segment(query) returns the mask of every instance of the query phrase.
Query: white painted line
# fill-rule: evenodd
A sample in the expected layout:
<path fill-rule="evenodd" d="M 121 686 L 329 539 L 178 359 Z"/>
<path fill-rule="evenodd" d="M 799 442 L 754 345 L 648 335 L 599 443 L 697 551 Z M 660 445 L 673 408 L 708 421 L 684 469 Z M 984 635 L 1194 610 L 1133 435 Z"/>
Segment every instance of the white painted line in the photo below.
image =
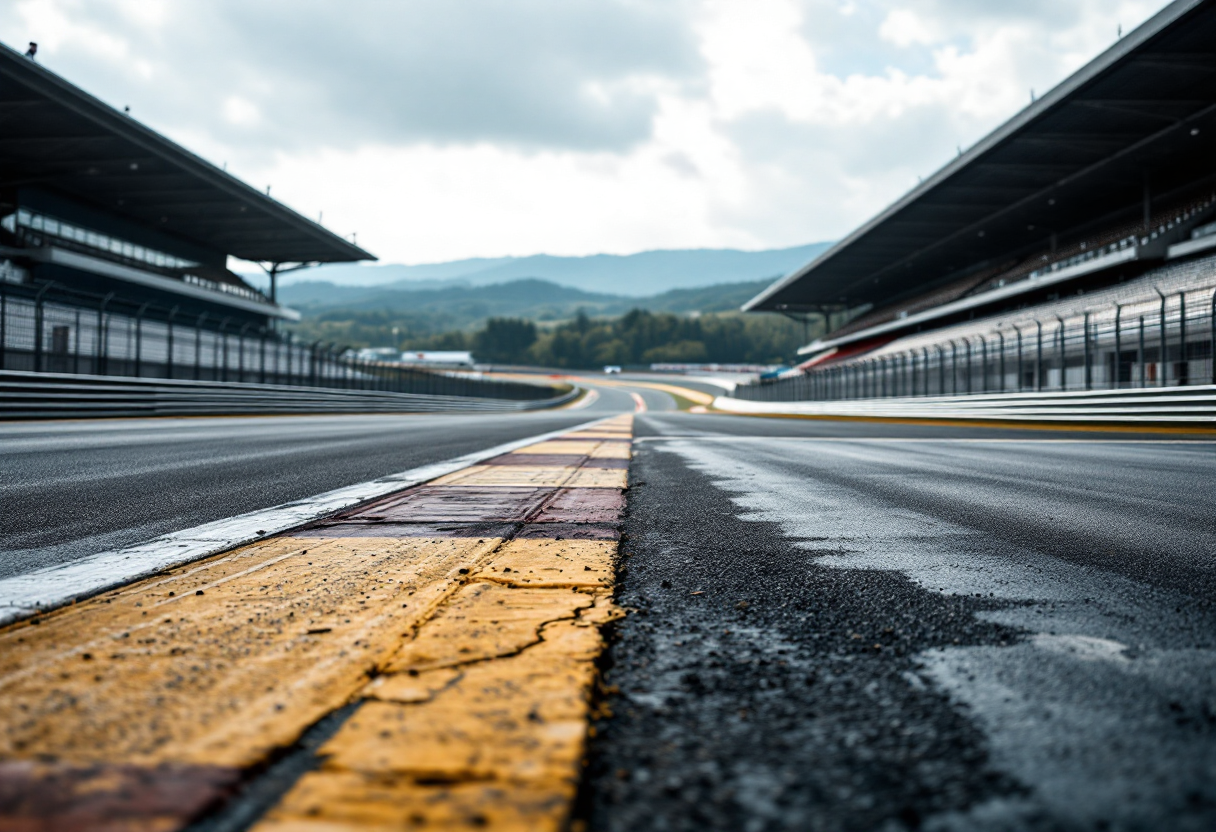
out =
<path fill-rule="evenodd" d="M 684 377 L 688 381 L 703 383 L 715 386 L 732 392 L 739 386 L 740 382 L 735 380 L 730 380 L 714 376 L 689 374 Z"/>
<path fill-rule="evenodd" d="M 581 399 L 573 404 L 562 409 L 573 410 L 584 409 L 599 399 L 599 393 L 597 390 L 585 387 L 586 393 Z"/>
<path fill-rule="evenodd" d="M 1143 388 L 1116 390 L 1065 391 L 921 397 L 901 397 L 835 401 L 764 402 L 718 397 L 712 405 L 716 410 L 741 415 L 765 416 L 778 415 L 815 416 L 829 419 L 859 417 L 882 419 L 924 419 L 1013 422 L 1039 422 L 1056 425 L 1084 422 L 1125 426 L 1149 422 L 1205 427 L 1216 424 L 1216 386 L 1202 385 L 1193 387 Z"/>
<path fill-rule="evenodd" d="M 362 503 L 439 477 L 488 459 L 532 444 L 597 425 L 611 417 L 605 417 L 582 424 L 506 443 L 445 461 L 424 466 L 284 504 L 197 526 L 118 550 L 103 552 L 69 563 L 52 566 L 0 580 L 0 624 L 12 622 L 130 582 L 166 569 L 244 545 Z"/>
<path fill-rule="evenodd" d="M 1063 438 L 1009 437 L 869 437 L 865 436 L 843 437 L 820 437 L 765 435 L 697 434 L 672 434 L 633 438 L 635 443 L 693 440 L 700 442 L 713 442 L 730 443 L 735 442 L 768 443 L 772 442 L 849 443 L 863 444 L 876 443 L 904 444 L 913 443 L 944 444 L 968 443 L 987 444 L 1150 444 L 1209 445 L 1216 444 L 1216 440 L 1208 439 L 1156 438 L 1113 438 L 1082 436 Z M 1061 432 L 1071 430 L 1062 426 Z"/>

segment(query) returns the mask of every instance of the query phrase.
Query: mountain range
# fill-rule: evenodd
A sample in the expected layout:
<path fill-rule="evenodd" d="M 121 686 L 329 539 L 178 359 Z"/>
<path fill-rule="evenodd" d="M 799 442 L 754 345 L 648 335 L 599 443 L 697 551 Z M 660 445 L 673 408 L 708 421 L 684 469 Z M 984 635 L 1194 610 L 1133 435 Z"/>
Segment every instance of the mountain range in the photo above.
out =
<path fill-rule="evenodd" d="M 594 317 L 617 316 L 634 309 L 682 314 L 733 311 L 770 283 L 767 279 L 667 291 L 644 298 L 588 292 L 543 280 L 525 279 L 477 287 L 460 281 L 435 285 L 428 281 L 417 287 L 389 286 L 335 286 L 329 283 L 303 282 L 281 288 L 279 300 L 303 313 L 305 321 L 379 320 L 396 322 L 416 333 L 432 333 L 478 326 L 490 317 L 520 317 L 542 322 L 570 320 L 580 311 Z"/>
<path fill-rule="evenodd" d="M 562 257 L 542 254 L 525 257 L 479 258 L 420 265 L 376 265 L 344 264 L 326 265 L 282 275 L 279 286 L 285 290 L 312 284 L 303 295 L 321 302 L 325 283 L 336 288 L 375 287 L 411 290 L 442 288 L 454 284 L 475 287 L 533 279 L 587 292 L 637 297 L 653 296 L 670 290 L 773 279 L 809 262 L 831 244 L 817 243 L 789 248 L 757 251 L 722 249 L 657 250 L 628 255 L 594 255 L 582 257 Z M 283 291 L 282 299 L 290 304 L 290 297 L 302 298 L 300 293 Z"/>

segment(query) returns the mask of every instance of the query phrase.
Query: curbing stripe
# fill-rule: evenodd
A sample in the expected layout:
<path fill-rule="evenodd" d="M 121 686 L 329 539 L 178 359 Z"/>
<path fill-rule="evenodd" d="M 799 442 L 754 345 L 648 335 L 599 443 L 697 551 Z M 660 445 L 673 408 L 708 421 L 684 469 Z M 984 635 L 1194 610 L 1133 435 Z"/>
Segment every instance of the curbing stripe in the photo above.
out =
<path fill-rule="evenodd" d="M 256 778 L 271 758 L 338 713 L 351 714 L 317 751 L 317 769 L 301 776 L 256 824 L 257 830 L 401 827 L 410 823 L 462 823 L 505 829 L 559 830 L 568 821 L 581 768 L 596 660 L 604 645 L 599 627 L 622 614 L 610 599 L 626 471 L 592 467 L 586 453 L 559 480 L 616 476 L 620 487 L 539 487 L 421 484 L 304 529 L 173 569 L 72 606 L 0 630 L 0 698 L 14 706 L 0 713 L 0 828 L 95 827 L 177 829 L 228 801 L 222 812 L 242 814 L 234 789 L 259 794 Z M 563 435 L 573 443 L 610 433 L 593 450 L 628 436 L 629 416 Z M 477 506 L 491 491 L 518 516 L 490 534 Z M 463 510 L 439 525 L 424 512 L 446 505 Z"/>
<path fill-rule="evenodd" d="M 490 458 L 600 424 L 602 418 L 572 429 L 559 430 L 506 443 L 439 463 L 423 466 L 294 502 L 287 503 L 165 535 L 145 543 L 100 553 L 66 564 L 56 565 L 0 580 L 0 625 L 25 618 L 93 595 L 166 569 L 225 551 L 304 524 L 315 519 L 450 473 Z"/>

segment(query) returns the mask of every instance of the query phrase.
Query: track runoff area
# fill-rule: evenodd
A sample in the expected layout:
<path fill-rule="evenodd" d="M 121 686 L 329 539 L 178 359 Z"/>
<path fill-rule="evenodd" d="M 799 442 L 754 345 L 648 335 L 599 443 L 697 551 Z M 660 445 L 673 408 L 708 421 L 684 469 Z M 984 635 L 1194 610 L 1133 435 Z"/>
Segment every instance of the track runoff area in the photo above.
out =
<path fill-rule="evenodd" d="M 153 574 L 14 621 L 0 630 L 0 829 L 852 829 L 1210 828 L 1216 813 L 1211 690 L 1216 689 L 1210 496 L 1216 483 L 1216 444 L 1205 434 L 1076 433 L 914 424 L 759 418 L 699 412 L 704 391 L 643 379 L 584 383 L 621 413 L 468 457 L 336 504 L 332 495 L 285 531 L 169 566 L 128 565 Z M 97 586 L 86 559 L 61 568 Z"/>

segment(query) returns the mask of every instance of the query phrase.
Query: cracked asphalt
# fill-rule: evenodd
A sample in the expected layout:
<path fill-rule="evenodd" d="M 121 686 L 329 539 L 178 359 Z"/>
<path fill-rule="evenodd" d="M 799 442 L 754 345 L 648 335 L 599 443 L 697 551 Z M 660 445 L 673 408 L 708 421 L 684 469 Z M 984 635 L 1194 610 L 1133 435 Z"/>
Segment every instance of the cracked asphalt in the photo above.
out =
<path fill-rule="evenodd" d="M 619 569 L 618 601 L 634 612 L 617 625 L 605 665 L 605 717 L 597 722 L 579 816 L 593 830 L 1127 830 L 1216 828 L 1216 526 L 1212 522 L 1216 444 L 1116 436 L 647 414 L 637 418 L 626 536 Z"/>

